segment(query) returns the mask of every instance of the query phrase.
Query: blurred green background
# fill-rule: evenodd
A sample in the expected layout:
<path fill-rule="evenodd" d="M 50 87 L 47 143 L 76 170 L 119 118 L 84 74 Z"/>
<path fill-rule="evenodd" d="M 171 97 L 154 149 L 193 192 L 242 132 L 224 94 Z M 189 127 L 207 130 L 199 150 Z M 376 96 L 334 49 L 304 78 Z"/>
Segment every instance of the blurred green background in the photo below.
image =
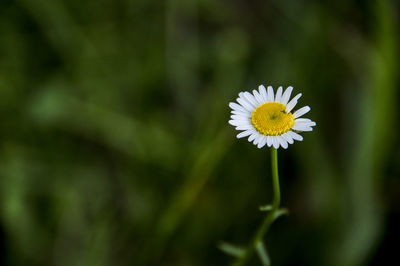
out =
<path fill-rule="evenodd" d="M 272 199 L 269 151 L 235 138 L 237 132 L 228 123 L 230 112 L 228 105 L 240 91 L 256 89 L 259 84 L 278 86 L 294 86 L 294 93 L 303 92 L 298 106 L 310 105 L 312 110 L 307 116 L 318 123 L 313 132 L 304 134 L 304 140 L 278 152 L 283 205 L 290 209 L 290 215 L 278 219 L 265 239 L 274 265 L 325 265 L 329 266 L 386 265 L 390 261 L 397 261 L 400 214 L 400 167 L 398 102 L 399 20 L 400 4 L 395 0 L 279 1 L 244 0 L 236 1 L 194 0 L 190 1 L 100 0 L 96 1 L 60 0 L 0 0 L 0 265 L 97 265 L 229 265 L 234 260 L 216 248 L 221 239 L 238 245 L 246 245 L 265 216 L 257 208 Z M 255 256 L 248 265 L 260 265 Z"/>

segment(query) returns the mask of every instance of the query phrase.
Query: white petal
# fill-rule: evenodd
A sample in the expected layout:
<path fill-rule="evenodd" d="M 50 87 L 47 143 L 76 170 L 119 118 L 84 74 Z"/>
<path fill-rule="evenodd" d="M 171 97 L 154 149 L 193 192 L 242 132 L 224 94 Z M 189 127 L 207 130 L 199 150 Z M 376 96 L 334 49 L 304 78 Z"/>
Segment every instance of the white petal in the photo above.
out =
<path fill-rule="evenodd" d="M 292 131 L 289 131 L 287 132 L 294 140 L 301 141 L 303 140 L 303 137 L 300 135 Z"/>
<path fill-rule="evenodd" d="M 274 148 L 277 149 L 279 148 L 279 142 L 277 138 L 277 136 L 271 136 L 272 138 Z"/>
<path fill-rule="evenodd" d="M 291 92 L 292 94 L 293 87 L 291 86 L 289 86 L 285 91 L 283 94 L 281 101 L 282 104 L 285 105 L 287 104 L 290 98 Z"/>
<path fill-rule="evenodd" d="M 301 128 L 303 129 L 300 131 L 306 132 L 313 131 L 313 128 L 308 126 L 308 127 Z"/>
<path fill-rule="evenodd" d="M 311 127 L 316 125 L 315 122 L 300 122 L 302 121 L 298 122 L 295 119 L 295 123 L 293 127 L 292 128 L 293 130 L 300 131 L 311 131 L 314 129 Z"/>
<path fill-rule="evenodd" d="M 260 95 L 262 96 L 264 101 L 263 101 L 264 103 L 267 102 L 267 93 L 264 85 L 261 85 L 258 87 Z"/>
<path fill-rule="evenodd" d="M 270 147 L 271 147 L 273 143 L 272 138 L 271 136 L 267 136 L 267 146 Z"/>
<path fill-rule="evenodd" d="M 250 124 L 246 124 L 248 125 L 242 125 L 238 126 L 237 125 L 235 129 L 238 130 L 247 130 L 254 129 L 254 127 Z"/>
<path fill-rule="evenodd" d="M 246 137 L 252 134 L 253 131 L 251 130 L 248 130 L 244 131 L 238 134 L 237 137 L 237 138 L 241 138 Z"/>
<path fill-rule="evenodd" d="M 251 142 L 255 139 L 257 135 L 254 133 L 253 133 L 249 136 L 248 141 Z"/>
<path fill-rule="evenodd" d="M 294 111 L 293 117 L 296 118 L 300 117 L 310 111 L 312 109 L 308 106 L 307 106 L 300 108 L 300 109 L 295 112 Z"/>
<path fill-rule="evenodd" d="M 236 127 L 240 126 L 244 126 L 248 125 L 253 127 L 254 128 L 251 123 L 251 122 L 244 120 L 236 119 L 232 119 L 228 121 L 229 123 L 230 124 Z M 247 130 L 245 129 L 236 129 L 239 130 Z"/>
<path fill-rule="evenodd" d="M 247 112 L 244 112 L 236 110 L 232 110 L 231 113 L 232 114 L 238 115 L 250 118 L 251 117 L 251 113 L 246 111 Z"/>
<path fill-rule="evenodd" d="M 295 119 L 295 123 L 312 122 L 312 120 L 307 118 L 297 118 L 299 119 Z"/>
<path fill-rule="evenodd" d="M 241 104 L 246 111 L 251 112 L 254 110 L 254 106 L 253 108 L 252 105 L 251 105 L 245 100 L 241 98 L 237 98 L 237 100 L 236 98 L 237 102 Z"/>
<path fill-rule="evenodd" d="M 316 126 L 316 122 L 312 122 L 314 121 L 310 122 L 309 126 Z"/>
<path fill-rule="evenodd" d="M 273 102 L 274 100 L 274 92 L 272 86 L 268 86 L 267 97 L 267 102 Z"/>
<path fill-rule="evenodd" d="M 260 143 L 263 137 L 263 135 L 259 134 L 261 135 L 257 136 L 253 142 L 254 145 L 258 145 L 258 143 Z"/>
<path fill-rule="evenodd" d="M 316 125 L 316 123 L 315 122 L 310 120 L 311 119 L 304 119 L 298 118 L 300 119 L 296 119 L 294 123 L 294 126 L 304 126 L 311 127 Z"/>
<path fill-rule="evenodd" d="M 305 131 L 303 129 L 307 128 L 309 126 L 305 126 L 301 124 L 296 124 L 298 125 L 295 124 L 292 128 L 292 130 L 301 131 Z"/>
<path fill-rule="evenodd" d="M 253 90 L 253 94 L 259 106 L 260 105 L 264 103 L 263 98 L 259 93 L 257 90 Z"/>
<path fill-rule="evenodd" d="M 260 148 L 264 147 L 267 141 L 267 137 L 266 136 L 262 136 L 262 138 L 259 142 L 257 146 L 259 148 Z"/>
<path fill-rule="evenodd" d="M 292 128 L 293 130 L 300 131 L 312 131 L 313 129 L 310 125 L 306 124 L 296 124 L 298 125 L 294 125 Z"/>
<path fill-rule="evenodd" d="M 280 136 L 285 139 L 289 144 L 293 144 L 294 143 L 293 139 L 288 132 L 285 133 Z"/>
<path fill-rule="evenodd" d="M 261 135 L 257 132 L 255 131 L 249 136 L 248 140 L 249 142 L 253 142 L 253 140 L 254 140 L 260 136 Z"/>
<path fill-rule="evenodd" d="M 286 106 L 286 111 L 287 113 L 291 112 L 291 111 L 295 106 L 297 104 L 297 100 L 303 95 L 300 93 L 296 95 Z"/>
<path fill-rule="evenodd" d="M 280 146 L 284 148 L 285 149 L 289 148 L 288 147 L 288 144 L 286 140 L 281 136 L 278 136 L 278 140 L 280 144 Z"/>
<path fill-rule="evenodd" d="M 275 102 L 281 103 L 279 102 L 281 102 L 282 92 L 283 89 L 282 86 L 280 86 L 277 91 L 275 98 Z"/>
<path fill-rule="evenodd" d="M 244 96 L 246 100 L 252 104 L 255 108 L 258 107 L 259 104 L 257 102 L 255 98 L 252 94 L 248 92 L 244 92 Z"/>
<path fill-rule="evenodd" d="M 232 115 L 231 114 L 230 118 L 236 120 L 241 120 L 248 121 L 250 124 L 250 118 L 245 116 L 239 115 L 234 115 L 236 114 Z"/>
<path fill-rule="evenodd" d="M 244 107 L 236 103 L 232 102 L 230 102 L 229 105 L 230 108 L 234 110 L 245 112 L 247 111 Z"/>
<path fill-rule="evenodd" d="M 249 105 L 254 109 L 255 109 L 256 105 L 253 105 L 255 104 L 251 101 L 249 101 L 245 95 L 246 92 L 240 92 L 239 94 L 239 98 L 243 100 L 241 101 L 243 101 Z"/>
<path fill-rule="evenodd" d="M 228 123 L 234 126 L 244 126 L 249 125 L 249 122 L 242 120 L 229 120 Z"/>

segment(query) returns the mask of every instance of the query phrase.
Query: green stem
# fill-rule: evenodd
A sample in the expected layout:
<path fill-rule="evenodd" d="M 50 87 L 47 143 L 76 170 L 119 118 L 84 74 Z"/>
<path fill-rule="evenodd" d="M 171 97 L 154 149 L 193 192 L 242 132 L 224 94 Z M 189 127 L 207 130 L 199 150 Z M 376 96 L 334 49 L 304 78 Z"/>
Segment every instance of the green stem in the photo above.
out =
<path fill-rule="evenodd" d="M 271 148 L 271 159 L 272 169 L 273 185 L 274 195 L 273 206 L 273 210 L 277 210 L 279 208 L 280 204 L 280 190 L 279 181 L 278 170 L 278 166 L 277 149 L 273 148 Z"/>
<path fill-rule="evenodd" d="M 271 148 L 272 179 L 274 195 L 272 207 L 270 211 L 266 216 L 262 224 L 254 236 L 251 243 L 245 252 L 233 265 L 238 266 L 245 265 L 245 264 L 254 252 L 255 248 L 261 243 L 264 236 L 267 232 L 273 222 L 280 216 L 287 211 L 279 209 L 280 203 L 280 191 L 278 171 L 277 149 Z"/>

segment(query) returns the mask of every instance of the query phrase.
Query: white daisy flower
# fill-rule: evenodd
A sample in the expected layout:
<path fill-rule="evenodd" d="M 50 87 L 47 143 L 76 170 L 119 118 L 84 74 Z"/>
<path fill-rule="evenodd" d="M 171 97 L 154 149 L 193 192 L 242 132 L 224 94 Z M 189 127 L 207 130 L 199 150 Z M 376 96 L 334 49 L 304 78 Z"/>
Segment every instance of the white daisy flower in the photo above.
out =
<path fill-rule="evenodd" d="M 249 142 L 253 142 L 259 149 L 266 145 L 269 147 L 273 146 L 277 150 L 279 147 L 288 148 L 288 143 L 293 144 L 295 140 L 302 141 L 303 137 L 297 132 L 312 131 L 316 123 L 309 119 L 300 117 L 310 111 L 310 107 L 306 106 L 299 109 L 293 113 L 291 112 L 296 105 L 298 100 L 302 94 L 297 94 L 294 98 L 289 101 L 293 89 L 290 85 L 283 93 L 282 87 L 279 87 L 275 95 L 272 87 L 268 86 L 268 90 L 261 84 L 258 91 L 254 89 L 252 94 L 248 92 L 239 92 L 239 98 L 236 99 L 237 103 L 231 102 L 229 105 L 231 109 L 231 120 L 228 122 L 242 132 L 237 135 L 238 138 L 248 137 Z"/>

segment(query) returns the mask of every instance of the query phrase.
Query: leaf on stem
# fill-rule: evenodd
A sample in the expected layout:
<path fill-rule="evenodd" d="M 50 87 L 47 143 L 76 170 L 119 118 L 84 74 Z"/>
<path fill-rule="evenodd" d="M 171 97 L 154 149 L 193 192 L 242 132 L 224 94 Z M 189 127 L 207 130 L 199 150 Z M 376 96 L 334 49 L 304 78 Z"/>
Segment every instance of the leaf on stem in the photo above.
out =
<path fill-rule="evenodd" d="M 222 251 L 234 257 L 241 257 L 245 252 L 245 248 L 236 246 L 226 242 L 221 242 L 220 244 L 219 242 L 218 248 Z"/>
<path fill-rule="evenodd" d="M 255 244 L 256 249 L 257 253 L 261 261 L 263 266 L 270 266 L 271 263 L 270 262 L 269 256 L 265 247 L 265 246 L 262 241 L 260 241 Z"/>
<path fill-rule="evenodd" d="M 272 209 L 272 205 L 263 205 L 265 206 L 260 206 L 259 209 L 261 211 L 271 211 Z"/>
<path fill-rule="evenodd" d="M 274 214 L 274 220 L 278 218 L 283 215 L 288 215 L 289 213 L 288 209 L 284 208 L 283 208 L 276 210 L 276 212 Z"/>

